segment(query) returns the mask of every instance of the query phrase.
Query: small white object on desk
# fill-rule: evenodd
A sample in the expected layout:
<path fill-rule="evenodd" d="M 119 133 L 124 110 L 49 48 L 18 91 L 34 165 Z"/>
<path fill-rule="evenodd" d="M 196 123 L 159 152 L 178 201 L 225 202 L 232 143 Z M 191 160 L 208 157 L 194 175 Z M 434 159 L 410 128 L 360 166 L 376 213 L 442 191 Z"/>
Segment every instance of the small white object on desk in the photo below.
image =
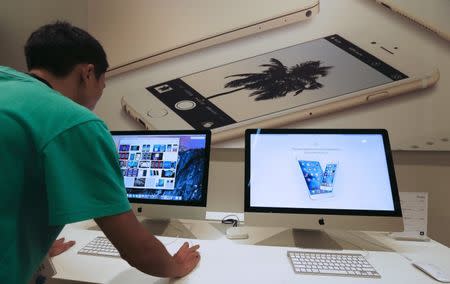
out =
<path fill-rule="evenodd" d="M 243 227 L 229 227 L 226 231 L 226 237 L 229 239 L 246 239 L 250 237 Z"/>
<path fill-rule="evenodd" d="M 436 280 L 442 282 L 446 283 L 450 283 L 450 275 L 446 272 L 445 272 L 435 265 L 428 263 L 418 261 L 416 262 L 411 263 L 416 267 Z"/>

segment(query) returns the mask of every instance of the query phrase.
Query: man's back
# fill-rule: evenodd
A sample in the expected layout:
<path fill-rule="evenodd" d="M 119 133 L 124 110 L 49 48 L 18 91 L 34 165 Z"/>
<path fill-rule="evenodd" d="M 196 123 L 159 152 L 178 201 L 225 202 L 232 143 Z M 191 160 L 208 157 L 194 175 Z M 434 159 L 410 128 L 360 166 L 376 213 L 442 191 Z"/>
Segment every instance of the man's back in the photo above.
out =
<path fill-rule="evenodd" d="M 98 128 L 99 135 L 104 135 L 106 127 L 93 113 L 53 90 L 44 83 L 27 75 L 5 67 L 0 67 L 0 149 L 2 149 L 0 168 L 0 233 L 2 237 L 0 260 L 0 276 L 4 273 L 13 278 L 11 283 L 19 283 L 29 280 L 20 278 L 31 274 L 36 267 L 30 264 L 39 263 L 62 228 L 71 218 L 83 219 L 83 213 L 76 210 L 77 195 L 73 190 L 78 169 L 63 151 L 82 157 L 83 145 L 77 145 L 75 139 L 89 135 L 86 131 Z M 105 163 L 113 165 L 115 157 L 110 155 L 110 160 Z M 66 177 L 68 183 L 66 190 L 63 182 Z M 117 188 L 123 187 L 117 178 Z M 23 267 L 31 267 L 24 273 Z M 125 203 L 124 210 L 129 207 Z M 7 267 L 11 268 L 7 271 L 3 271 Z"/>

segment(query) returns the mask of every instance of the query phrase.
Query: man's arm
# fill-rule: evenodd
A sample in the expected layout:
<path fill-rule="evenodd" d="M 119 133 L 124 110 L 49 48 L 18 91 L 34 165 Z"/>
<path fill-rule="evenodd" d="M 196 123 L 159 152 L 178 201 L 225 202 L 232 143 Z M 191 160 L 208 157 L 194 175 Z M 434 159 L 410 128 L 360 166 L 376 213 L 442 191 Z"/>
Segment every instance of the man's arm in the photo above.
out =
<path fill-rule="evenodd" d="M 95 219 L 96 222 L 111 242 L 118 250 L 122 258 L 126 260 L 130 265 L 145 273 L 159 277 L 183 277 L 193 270 L 200 260 L 200 256 L 198 250 L 199 246 L 197 245 L 190 247 L 186 242 L 174 256 L 170 255 L 162 243 L 145 229 L 145 228 L 137 219 L 131 210 L 124 213 Z"/>

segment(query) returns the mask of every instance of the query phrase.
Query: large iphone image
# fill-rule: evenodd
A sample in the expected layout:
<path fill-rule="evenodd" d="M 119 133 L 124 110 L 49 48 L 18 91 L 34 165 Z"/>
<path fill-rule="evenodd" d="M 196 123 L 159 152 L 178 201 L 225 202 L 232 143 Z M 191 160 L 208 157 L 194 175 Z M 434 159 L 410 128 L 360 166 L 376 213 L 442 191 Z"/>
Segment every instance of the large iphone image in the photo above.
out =
<path fill-rule="evenodd" d="M 309 195 L 311 199 L 319 199 L 333 196 L 333 189 L 337 163 L 334 162 L 326 164 L 325 169 L 323 169 L 321 164 L 319 161 L 307 160 L 298 160 L 299 165 L 305 182 L 307 186 Z"/>
<path fill-rule="evenodd" d="M 395 95 L 402 92 L 398 86 L 418 81 L 419 75 L 409 72 L 404 72 L 366 51 L 340 35 L 335 34 L 263 54 L 148 86 L 137 94 L 130 94 L 122 97 L 122 105 L 128 113 L 151 129 L 175 129 L 180 128 L 211 129 L 214 134 L 236 128 L 245 128 L 253 124 L 270 120 L 274 123 L 274 118 L 279 118 L 278 125 L 286 115 L 294 115 L 296 120 L 306 119 L 320 112 L 325 113 L 391 96 L 387 93 L 369 96 L 377 91 L 388 89 L 392 86 L 396 86 Z M 427 83 L 410 86 L 404 91 L 428 86 L 434 83 L 430 79 Z"/>

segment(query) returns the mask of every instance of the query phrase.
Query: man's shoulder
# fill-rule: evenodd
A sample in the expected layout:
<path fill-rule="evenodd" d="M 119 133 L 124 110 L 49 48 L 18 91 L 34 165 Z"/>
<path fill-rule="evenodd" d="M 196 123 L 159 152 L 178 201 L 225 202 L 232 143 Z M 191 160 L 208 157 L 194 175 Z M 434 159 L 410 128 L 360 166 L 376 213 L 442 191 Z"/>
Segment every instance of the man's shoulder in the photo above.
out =
<path fill-rule="evenodd" d="M 43 127 L 42 131 L 46 132 L 46 135 L 40 136 L 48 141 L 42 141 L 43 145 L 52 140 L 61 134 L 65 133 L 68 135 L 72 132 L 69 130 L 84 129 L 88 132 L 90 131 L 94 131 L 99 135 L 104 135 L 109 132 L 105 123 L 90 110 L 71 101 L 68 102 L 64 100 L 57 103 L 52 107 L 47 108 L 49 112 L 46 116 L 49 122 L 47 127 Z"/>
<path fill-rule="evenodd" d="M 59 118 L 70 124 L 71 121 L 77 123 L 81 123 L 92 120 L 100 120 L 100 118 L 93 112 L 87 108 L 75 102 L 68 98 L 53 90 L 49 90 L 52 91 L 44 96 L 46 96 L 46 101 L 42 110 L 44 112 L 50 112 L 52 116 L 55 116 L 55 118 Z"/>
<path fill-rule="evenodd" d="M 52 136 L 56 136 L 60 133 L 77 126 L 82 127 L 86 127 L 88 126 L 87 122 L 98 122 L 103 124 L 103 121 L 89 109 L 76 103 L 53 90 L 49 90 L 49 92 L 45 94 L 37 95 L 36 98 L 44 101 L 38 104 L 40 107 L 28 107 L 29 112 L 23 116 L 28 116 L 27 121 L 31 124 L 33 128 L 39 129 L 42 133 L 46 133 L 48 138 L 52 138 Z"/>
<path fill-rule="evenodd" d="M 84 127 L 90 127 L 85 123 L 94 121 L 97 122 L 106 128 L 103 121 L 99 117 L 86 107 L 82 106 L 49 87 L 43 83 L 25 74 L 10 68 L 0 66 L 0 89 L 3 93 L 0 97 L 0 115 L 8 119 L 8 129 L 22 129 L 29 133 L 33 136 L 38 147 L 44 145 L 53 138 L 67 130 L 77 126 Z"/>
<path fill-rule="evenodd" d="M 26 74 L 24 73 L 19 71 L 12 68 L 5 66 L 1 66 L 0 64 L 0 78 L 4 79 L 8 78 L 17 77 L 23 77 L 21 76 Z"/>

